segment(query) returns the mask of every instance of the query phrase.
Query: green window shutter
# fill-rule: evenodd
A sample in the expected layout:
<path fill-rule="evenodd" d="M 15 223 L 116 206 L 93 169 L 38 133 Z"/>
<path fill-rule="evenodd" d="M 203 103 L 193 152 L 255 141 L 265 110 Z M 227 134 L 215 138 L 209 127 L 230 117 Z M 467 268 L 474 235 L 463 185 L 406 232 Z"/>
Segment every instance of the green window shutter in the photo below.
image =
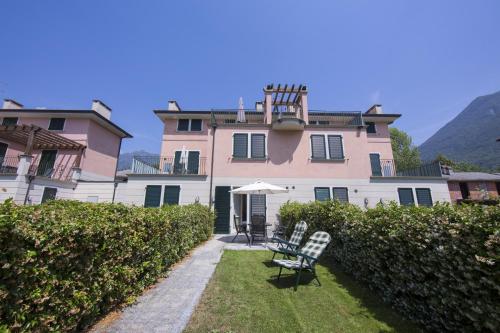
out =
<path fill-rule="evenodd" d="M 264 194 L 251 194 L 250 197 L 250 212 L 251 216 L 256 215 L 266 215 L 266 195 Z"/>
<path fill-rule="evenodd" d="M 417 201 L 419 206 L 427 206 L 429 207 L 433 205 L 433 203 L 430 189 L 426 188 L 417 188 L 416 191 Z"/>
<path fill-rule="evenodd" d="M 45 187 L 43 193 L 41 201 L 41 203 L 44 203 L 50 200 L 56 200 L 57 188 Z"/>
<path fill-rule="evenodd" d="M 344 187 L 336 187 L 332 188 L 333 199 L 342 202 L 349 202 L 348 197 L 348 189 Z"/>
<path fill-rule="evenodd" d="M 188 131 L 189 129 L 189 119 L 178 119 L 178 125 L 177 130 L 180 131 Z"/>
<path fill-rule="evenodd" d="M 180 186 L 171 186 L 167 185 L 166 187 L 165 185 L 164 196 L 164 201 L 163 199 L 164 204 L 171 205 L 178 205 L 179 203 L 180 190 Z"/>
<path fill-rule="evenodd" d="M 375 123 L 371 122 L 366 122 L 367 127 L 366 129 L 367 133 L 372 133 L 370 134 L 376 133 L 376 128 Z"/>
<path fill-rule="evenodd" d="M 330 159 L 344 159 L 344 155 L 342 143 L 342 137 L 339 135 L 328 135 L 328 139 L 329 149 Z"/>
<path fill-rule="evenodd" d="M 247 158 L 248 156 L 248 135 L 246 134 L 234 134 L 233 139 L 233 157 L 243 158 Z"/>
<path fill-rule="evenodd" d="M 37 169 L 37 175 L 39 176 L 50 177 L 52 176 L 57 155 L 57 150 L 42 150 L 42 152 L 39 163 Z"/>
<path fill-rule="evenodd" d="M 411 188 L 398 188 L 398 192 L 400 204 L 403 205 L 413 205 L 415 204 L 413 194 L 413 192 Z"/>
<path fill-rule="evenodd" d="M 199 165 L 200 153 L 196 151 L 189 151 L 188 156 L 187 174 L 198 174 L 199 169 Z"/>
<path fill-rule="evenodd" d="M 263 134 L 252 134 L 251 137 L 251 157 L 254 158 L 264 158 L 265 156 L 265 135 Z"/>
<path fill-rule="evenodd" d="M 182 172 L 183 166 L 181 163 L 181 151 L 177 151 L 175 152 L 174 161 L 174 174 L 181 174 Z"/>
<path fill-rule="evenodd" d="M 51 118 L 50 120 L 48 129 L 51 130 L 64 130 L 65 118 Z"/>
<path fill-rule="evenodd" d="M 161 185 L 147 185 L 146 188 L 146 193 L 145 198 L 144 207 L 158 207 L 160 206 L 161 194 Z"/>
<path fill-rule="evenodd" d="M 371 166 L 372 172 L 372 176 L 382 176 L 382 172 L 380 159 L 380 155 L 376 153 L 374 153 L 369 155 L 370 159 Z"/>
<path fill-rule="evenodd" d="M 191 126 L 190 130 L 193 131 L 201 131 L 202 129 L 202 120 L 200 119 L 191 119 Z"/>
<path fill-rule="evenodd" d="M 16 117 L 4 117 L 2 123 L 2 125 L 8 126 L 11 125 L 16 125 L 18 121 L 18 118 Z"/>
<path fill-rule="evenodd" d="M 312 159 L 326 159 L 326 154 L 325 137 L 322 135 L 311 135 Z"/>
<path fill-rule="evenodd" d="M 316 187 L 314 188 L 315 196 L 315 200 L 320 201 L 325 201 L 330 200 L 330 192 L 328 187 Z"/>

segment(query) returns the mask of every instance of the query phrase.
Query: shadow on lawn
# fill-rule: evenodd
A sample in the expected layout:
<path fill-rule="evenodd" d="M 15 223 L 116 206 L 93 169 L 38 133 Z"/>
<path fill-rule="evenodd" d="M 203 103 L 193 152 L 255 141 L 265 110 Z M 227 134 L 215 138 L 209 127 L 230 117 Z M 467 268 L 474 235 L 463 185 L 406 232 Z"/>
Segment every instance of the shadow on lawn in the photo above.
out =
<path fill-rule="evenodd" d="M 337 262 L 332 258 L 326 258 L 320 260 L 320 264 L 328 269 L 329 272 L 335 277 L 335 281 L 352 296 L 359 300 L 361 306 L 367 310 L 359 315 L 369 316 L 387 324 L 388 325 L 393 328 L 394 332 L 409 332 L 411 327 L 411 332 L 423 332 L 417 325 L 406 319 L 389 304 L 384 302 L 375 292 L 357 282 L 352 276 L 343 271 L 339 262 Z"/>

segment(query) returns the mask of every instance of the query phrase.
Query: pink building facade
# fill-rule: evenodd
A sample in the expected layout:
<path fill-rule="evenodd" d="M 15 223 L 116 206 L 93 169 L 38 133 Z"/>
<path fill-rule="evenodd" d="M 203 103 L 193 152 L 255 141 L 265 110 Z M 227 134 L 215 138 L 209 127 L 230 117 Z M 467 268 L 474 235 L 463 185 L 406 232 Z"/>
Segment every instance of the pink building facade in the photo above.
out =
<path fill-rule="evenodd" d="M 160 156 L 136 156 L 128 180 L 128 202 L 136 205 L 157 206 L 167 203 L 186 203 L 199 202 L 213 204 L 218 212 L 216 232 L 232 232 L 234 216 L 248 221 L 255 215 L 264 215 L 269 223 L 279 222 L 278 209 L 287 200 L 307 201 L 333 199 L 352 202 L 364 207 L 371 207 L 380 202 L 396 201 L 405 204 L 427 205 L 439 201 L 450 201 L 446 181 L 442 178 L 439 165 L 423 170 L 397 170 L 393 157 L 388 126 L 399 118 L 400 114 L 384 114 L 380 105 L 375 105 L 365 112 L 343 112 L 309 110 L 308 93 L 306 86 L 269 86 L 264 89 L 263 102 L 257 102 L 253 110 L 214 110 L 210 111 L 182 110 L 175 101 L 171 101 L 167 110 L 156 110 L 155 113 L 164 124 Z M 276 195 L 232 195 L 229 190 L 260 180 L 289 189 L 288 193 Z"/>
<path fill-rule="evenodd" d="M 78 182 L 114 181 L 122 139 L 132 137 L 111 121 L 111 109 L 102 102 L 94 99 L 91 110 L 65 110 L 27 109 L 13 100 L 5 100 L 0 113 L 0 184 L 3 190 L 0 199 L 9 196 L 14 198 L 17 203 L 38 203 L 49 198 L 71 198 Z"/>

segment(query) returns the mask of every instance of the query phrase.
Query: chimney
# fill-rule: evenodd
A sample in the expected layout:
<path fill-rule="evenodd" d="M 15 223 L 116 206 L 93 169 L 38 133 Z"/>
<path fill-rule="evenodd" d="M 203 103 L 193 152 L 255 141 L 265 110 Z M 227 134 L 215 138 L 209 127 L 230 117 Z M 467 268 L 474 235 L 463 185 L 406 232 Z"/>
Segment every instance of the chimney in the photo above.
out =
<path fill-rule="evenodd" d="M 255 110 L 258 112 L 263 112 L 263 102 L 261 101 L 257 101 L 259 102 L 255 102 Z"/>
<path fill-rule="evenodd" d="M 168 101 L 168 111 L 181 111 L 181 109 L 178 104 L 175 100 L 170 100 L 172 101 Z"/>
<path fill-rule="evenodd" d="M 111 116 L 111 108 L 110 108 L 100 100 L 93 100 L 92 105 L 92 110 L 98 113 L 108 120 L 110 120 Z"/>
<path fill-rule="evenodd" d="M 3 104 L 2 109 L 22 109 L 23 107 L 23 105 L 14 100 L 10 99 L 4 99 L 4 100 Z"/>
<path fill-rule="evenodd" d="M 365 112 L 365 114 L 383 114 L 382 105 L 378 104 L 376 104 L 369 108 L 368 111 Z"/>

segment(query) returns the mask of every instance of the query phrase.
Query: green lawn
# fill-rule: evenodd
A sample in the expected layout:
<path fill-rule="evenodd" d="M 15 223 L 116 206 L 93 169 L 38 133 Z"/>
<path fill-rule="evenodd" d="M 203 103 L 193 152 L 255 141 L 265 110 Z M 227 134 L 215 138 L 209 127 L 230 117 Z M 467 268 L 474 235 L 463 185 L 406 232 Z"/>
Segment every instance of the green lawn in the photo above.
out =
<path fill-rule="evenodd" d="M 315 281 L 310 281 L 310 273 L 303 274 L 303 279 L 297 292 L 293 292 L 294 278 L 293 272 L 284 270 L 280 281 L 275 280 L 279 269 L 273 266 L 270 260 L 271 253 L 266 251 L 230 251 L 226 250 L 185 331 L 186 332 L 397 332 L 419 332 L 417 327 L 405 320 L 370 291 L 356 283 L 339 269 L 329 264 L 318 265 L 317 270 L 322 286 L 318 287 Z"/>

